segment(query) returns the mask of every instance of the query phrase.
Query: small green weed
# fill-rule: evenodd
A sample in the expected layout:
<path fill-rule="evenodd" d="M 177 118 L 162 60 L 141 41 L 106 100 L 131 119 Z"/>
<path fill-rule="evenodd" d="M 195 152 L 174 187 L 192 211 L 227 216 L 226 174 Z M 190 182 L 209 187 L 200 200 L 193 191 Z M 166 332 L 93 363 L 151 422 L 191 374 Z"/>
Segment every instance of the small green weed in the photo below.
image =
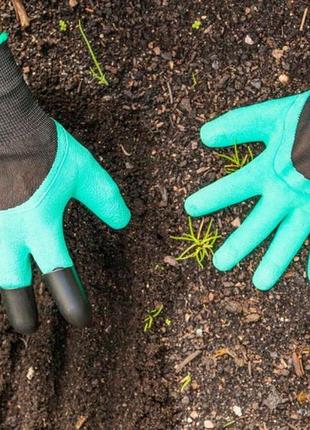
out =
<path fill-rule="evenodd" d="M 167 318 L 165 320 L 165 324 L 168 326 L 170 326 L 172 323 L 171 319 Z"/>
<path fill-rule="evenodd" d="M 90 70 L 93 77 L 97 80 L 100 85 L 103 85 L 108 86 L 109 84 L 101 67 L 94 52 L 90 43 L 87 37 L 82 25 L 82 24 L 80 19 L 78 23 L 78 28 L 83 39 L 85 43 L 94 65 Z"/>
<path fill-rule="evenodd" d="M 194 231 L 191 216 L 188 219 L 189 232 L 184 234 L 181 236 L 172 236 L 171 239 L 179 241 L 189 242 L 191 244 L 175 259 L 179 261 L 182 260 L 195 259 L 199 267 L 203 268 L 203 263 L 206 258 L 210 258 L 214 254 L 213 250 L 215 243 L 220 237 L 216 228 L 214 232 L 211 232 L 212 222 L 212 218 L 210 221 L 204 234 L 202 231 L 204 224 L 204 219 L 201 222 L 196 235 Z"/>
<path fill-rule="evenodd" d="M 190 385 L 192 381 L 192 377 L 191 373 L 188 373 L 181 381 L 181 391 L 183 391 Z"/>
<path fill-rule="evenodd" d="M 254 157 L 251 149 L 249 145 L 247 145 L 247 152 L 244 156 L 240 155 L 240 153 L 237 145 L 235 143 L 234 148 L 234 150 L 232 155 L 228 155 L 224 154 L 216 153 L 219 157 L 224 159 L 228 161 L 229 163 L 224 166 L 224 169 L 227 174 L 232 173 L 237 170 L 238 170 L 243 167 L 251 161 L 252 161 Z"/>
<path fill-rule="evenodd" d="M 201 28 L 202 24 L 203 23 L 199 20 L 195 20 L 192 25 L 192 29 L 197 30 Z"/>
<path fill-rule="evenodd" d="M 196 75 L 193 71 L 192 76 L 192 88 L 195 88 L 198 82 L 197 79 Z"/>
<path fill-rule="evenodd" d="M 68 23 L 64 20 L 60 19 L 58 23 L 59 29 L 62 32 L 66 32 L 68 29 Z"/>
<path fill-rule="evenodd" d="M 155 319 L 162 313 L 163 309 L 163 305 L 161 305 L 150 311 L 144 320 L 144 332 L 145 332 L 149 331 L 152 327 Z"/>

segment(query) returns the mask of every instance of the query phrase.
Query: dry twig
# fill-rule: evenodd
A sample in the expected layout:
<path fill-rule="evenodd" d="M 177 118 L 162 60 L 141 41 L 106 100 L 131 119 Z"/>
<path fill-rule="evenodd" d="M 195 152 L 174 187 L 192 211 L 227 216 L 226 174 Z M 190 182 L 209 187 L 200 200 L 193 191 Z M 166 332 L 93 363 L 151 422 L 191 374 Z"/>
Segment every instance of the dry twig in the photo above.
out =
<path fill-rule="evenodd" d="M 203 352 L 200 350 L 196 350 L 188 356 L 180 363 L 176 366 L 176 370 L 178 373 L 188 364 L 201 354 Z"/>
<path fill-rule="evenodd" d="M 304 11 L 303 16 L 301 22 L 300 29 L 298 30 L 303 31 L 304 26 L 306 19 L 308 11 L 308 7 L 306 7 Z"/>
<path fill-rule="evenodd" d="M 30 24 L 30 20 L 25 9 L 23 5 L 22 0 L 12 0 L 12 3 L 15 10 L 16 16 L 20 23 L 22 28 L 27 28 Z"/>

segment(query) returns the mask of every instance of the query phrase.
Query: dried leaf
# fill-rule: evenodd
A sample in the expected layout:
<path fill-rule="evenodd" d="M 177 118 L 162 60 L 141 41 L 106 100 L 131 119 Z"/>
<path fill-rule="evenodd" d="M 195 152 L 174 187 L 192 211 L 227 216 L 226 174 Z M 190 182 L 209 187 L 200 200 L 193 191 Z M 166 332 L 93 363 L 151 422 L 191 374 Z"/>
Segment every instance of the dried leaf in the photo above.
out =
<path fill-rule="evenodd" d="M 29 18 L 22 2 L 22 0 L 12 0 L 13 6 L 14 7 L 17 19 L 19 20 L 22 28 L 26 28 L 29 27 L 30 23 L 30 19 Z"/>
<path fill-rule="evenodd" d="M 83 415 L 79 416 L 76 422 L 75 426 L 75 430 L 80 430 L 84 425 L 87 420 L 88 417 Z"/>
<path fill-rule="evenodd" d="M 238 367 L 241 367 L 245 364 L 243 359 L 239 357 L 238 356 L 235 352 L 226 347 L 224 347 L 215 351 L 212 357 L 212 359 L 216 359 L 221 357 L 225 355 L 227 355 L 234 359 L 235 362 Z"/>
<path fill-rule="evenodd" d="M 301 355 L 295 351 L 294 351 L 292 355 L 292 360 L 295 372 L 298 377 L 303 377 L 304 375 L 304 371 L 302 362 L 301 357 Z"/>
<path fill-rule="evenodd" d="M 175 267 L 179 264 L 178 263 L 176 259 L 172 256 L 167 255 L 167 256 L 164 257 L 164 262 L 169 265 Z"/>
<path fill-rule="evenodd" d="M 310 402 L 310 392 L 300 391 L 297 395 L 296 397 L 298 402 L 301 404 L 302 404 Z"/>
<path fill-rule="evenodd" d="M 247 315 L 244 319 L 244 320 L 246 323 L 250 323 L 258 321 L 261 317 L 260 315 L 256 313 L 254 313 Z"/>

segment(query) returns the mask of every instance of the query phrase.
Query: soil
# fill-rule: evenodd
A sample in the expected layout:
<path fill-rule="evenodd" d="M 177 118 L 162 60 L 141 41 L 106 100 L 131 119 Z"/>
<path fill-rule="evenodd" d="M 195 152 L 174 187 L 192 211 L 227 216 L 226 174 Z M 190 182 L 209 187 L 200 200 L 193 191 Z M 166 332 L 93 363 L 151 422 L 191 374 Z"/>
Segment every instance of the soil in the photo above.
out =
<path fill-rule="evenodd" d="M 0 26 L 10 31 L 11 46 L 30 86 L 41 105 L 91 150 L 118 182 L 133 214 L 131 225 L 122 232 L 112 232 L 83 207 L 73 201 L 68 209 L 65 221 L 66 238 L 80 275 L 89 292 L 94 318 L 92 327 L 81 330 L 68 326 L 59 314 L 35 270 L 35 283 L 41 323 L 38 331 L 28 338 L 13 332 L 2 312 L 0 318 L 0 429 L 43 430 L 99 429 L 110 430 L 184 430 L 189 429 L 300 430 L 310 428 L 309 377 L 310 373 L 309 324 L 310 288 L 306 277 L 307 245 L 303 248 L 278 285 L 268 293 L 260 293 L 253 288 L 251 277 L 265 246 L 256 251 L 231 272 L 219 273 L 209 261 L 201 271 L 194 261 L 176 263 L 174 259 L 182 250 L 182 245 L 169 237 L 186 231 L 188 222 L 182 206 L 185 196 L 224 175 L 224 160 L 200 144 L 198 130 L 205 121 L 236 106 L 303 91 L 310 87 L 309 56 L 310 14 L 301 31 L 300 25 L 307 1 L 264 1 L 134 0 L 85 0 L 72 10 L 66 2 L 41 0 L 24 2 L 32 25 L 26 30 L 21 30 L 10 2 L 0 1 Z M 92 63 L 76 27 L 80 18 L 109 80 L 109 87 L 100 86 L 88 73 Z M 217 213 L 212 217 L 223 239 L 246 214 L 254 202 L 247 202 Z M 163 311 L 149 331 L 144 332 L 144 319 L 149 311 L 163 304 Z M 196 350 L 198 355 L 181 369 L 176 367 Z M 181 391 L 181 381 L 190 372 L 192 382 Z M 61 19 L 68 23 L 68 30 L 61 33 L 59 25 Z M 201 27 L 193 30 L 192 23 L 201 20 Z"/>

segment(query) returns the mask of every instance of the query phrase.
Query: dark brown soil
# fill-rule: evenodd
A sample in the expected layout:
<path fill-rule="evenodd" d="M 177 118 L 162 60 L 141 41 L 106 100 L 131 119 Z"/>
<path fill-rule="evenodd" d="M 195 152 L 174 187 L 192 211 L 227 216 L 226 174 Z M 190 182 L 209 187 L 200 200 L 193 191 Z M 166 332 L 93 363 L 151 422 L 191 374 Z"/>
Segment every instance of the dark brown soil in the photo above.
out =
<path fill-rule="evenodd" d="M 204 429 L 213 424 L 215 429 L 273 430 L 310 429 L 309 376 L 310 372 L 309 323 L 310 289 L 305 274 L 308 246 L 304 248 L 278 286 L 268 294 L 258 293 L 251 285 L 251 275 L 262 254 L 261 248 L 231 272 L 219 273 L 209 263 L 200 271 L 193 261 L 175 266 L 163 262 L 166 256 L 177 255 L 181 248 L 169 236 L 186 231 L 186 218 L 182 207 L 185 196 L 224 174 L 223 161 L 213 152 L 200 146 L 198 131 L 203 122 L 235 106 L 302 91 L 310 87 L 310 63 L 309 58 L 310 14 L 301 32 L 299 27 L 307 1 L 301 1 L 173 0 L 84 0 L 73 10 L 64 2 L 41 0 L 24 2 L 32 21 L 29 29 L 21 31 L 10 2 L 0 2 L 0 26 L 10 31 L 13 50 L 34 93 L 44 107 L 86 145 L 109 170 L 120 185 L 133 214 L 133 220 L 128 229 L 121 232 L 110 231 L 97 219 L 76 203 L 71 204 L 66 217 L 66 236 L 82 280 L 88 288 L 94 316 L 94 326 L 83 331 L 67 326 L 59 314 L 36 273 L 35 279 L 41 324 L 37 333 L 26 339 L 13 332 L 2 312 L 0 319 L 0 423 L 3 430 L 79 429 L 134 430 Z M 89 75 L 91 62 L 76 26 L 80 17 L 111 83 L 108 88 L 99 86 Z M 223 237 L 233 229 L 232 221 L 244 217 L 250 206 L 246 203 L 214 215 Z M 143 333 L 143 322 L 148 310 L 164 305 L 164 312 L 149 332 Z M 197 349 L 203 351 L 178 373 L 175 366 Z M 180 390 L 180 381 L 190 371 L 193 381 L 185 391 Z M 299 376 L 296 367 L 296 352 L 301 355 L 305 375 Z M 60 18 L 70 23 L 67 33 L 59 31 Z M 278 60 L 272 55 L 273 49 L 284 49 L 283 56 Z M 229 354 L 213 358 L 220 348 L 228 348 Z M 202 28 L 193 31 L 192 23 L 201 18 Z M 289 79 L 287 84 L 280 83 L 279 76 L 285 74 Z M 254 44 L 246 44 L 245 37 L 249 35 Z M 163 322 L 166 317 L 172 321 L 170 327 Z"/>

